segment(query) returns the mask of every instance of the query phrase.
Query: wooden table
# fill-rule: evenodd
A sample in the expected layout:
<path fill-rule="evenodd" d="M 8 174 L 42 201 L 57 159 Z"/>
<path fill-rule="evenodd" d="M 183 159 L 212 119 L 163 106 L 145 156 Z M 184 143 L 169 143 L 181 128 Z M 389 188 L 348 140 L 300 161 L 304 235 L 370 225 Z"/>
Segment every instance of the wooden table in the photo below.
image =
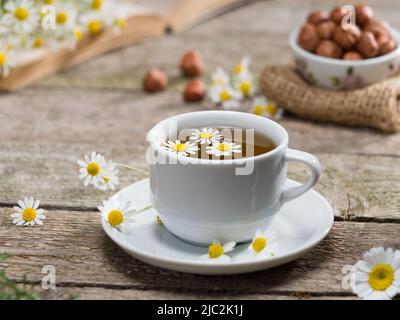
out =
<path fill-rule="evenodd" d="M 215 277 L 199 276 L 166 271 L 143 263 L 124 253 L 102 232 L 96 207 L 113 193 L 84 188 L 78 177 L 76 160 L 94 149 L 113 160 L 145 168 L 146 131 L 159 120 L 179 113 L 212 108 L 211 103 L 185 104 L 180 96 L 184 83 L 177 66 L 179 57 L 188 49 L 197 48 L 207 61 L 207 81 L 210 73 L 219 65 L 230 69 L 246 53 L 253 57 L 253 69 L 260 71 L 265 64 L 290 62 L 290 53 L 287 43 L 288 32 L 303 20 L 306 12 L 314 8 L 317 1 L 270 1 L 253 3 L 207 22 L 184 33 L 147 41 L 101 57 L 72 70 L 49 78 L 17 93 L 0 95 L 0 252 L 8 252 L 13 256 L 1 265 L 9 276 L 19 282 L 25 274 L 43 298 L 66 298 L 72 295 L 83 299 L 90 298 L 152 299 L 165 298 L 241 298 L 272 299 L 355 298 L 350 291 L 342 288 L 342 267 L 356 262 L 365 251 L 375 246 L 400 247 L 400 134 L 386 135 L 366 129 L 354 129 L 310 122 L 287 116 L 281 122 L 290 134 L 290 145 L 318 155 L 323 167 L 322 179 L 315 189 L 328 199 L 335 211 L 335 225 L 329 236 L 309 254 L 296 261 L 274 269 L 245 275 Z M 40 199 L 47 212 L 47 219 L 42 227 L 25 228 L 13 226 L 10 216 L 17 201 L 28 194 Z M 169 91 L 149 96 L 141 91 L 141 77 L 152 65 L 166 69 L 171 78 Z M 378 13 L 399 28 L 397 0 L 371 1 Z M 41 290 L 43 265 L 52 265 L 56 268 L 57 290 Z M 121 171 L 121 188 L 143 178 L 128 171 Z M 290 177 L 299 180 L 306 179 L 304 166 L 290 166 Z"/>

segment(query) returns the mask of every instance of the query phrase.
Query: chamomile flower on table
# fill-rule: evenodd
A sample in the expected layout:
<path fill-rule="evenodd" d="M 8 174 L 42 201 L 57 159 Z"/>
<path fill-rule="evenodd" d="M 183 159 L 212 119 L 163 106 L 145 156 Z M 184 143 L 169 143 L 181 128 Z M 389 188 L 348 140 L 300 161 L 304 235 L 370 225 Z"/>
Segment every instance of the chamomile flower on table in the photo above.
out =
<path fill-rule="evenodd" d="M 104 0 L 83 0 L 84 3 L 87 8 L 88 9 L 97 11 L 101 11 L 104 7 Z"/>
<path fill-rule="evenodd" d="M 63 39 L 73 35 L 73 31 L 76 24 L 76 18 L 77 14 L 76 10 L 70 4 L 66 3 L 56 3 L 56 15 L 55 20 L 56 24 L 56 28 L 54 31 L 57 37 Z"/>
<path fill-rule="evenodd" d="M 189 139 L 193 141 L 194 142 L 202 144 L 212 144 L 212 143 L 220 141 L 222 137 L 223 136 L 219 134 L 219 130 L 218 130 L 214 128 L 202 128 L 201 130 L 197 129 L 194 129 Z"/>
<path fill-rule="evenodd" d="M 3 8 L 8 12 L 4 15 L 5 22 L 13 28 L 15 32 L 22 33 L 30 33 L 38 26 L 40 21 L 40 17 L 36 7 L 34 6 L 34 2 L 30 0 L 16 0 L 14 1 L 7 1 Z"/>
<path fill-rule="evenodd" d="M 240 63 L 235 66 L 234 72 L 235 76 L 241 76 L 249 73 L 250 72 L 250 68 L 251 58 L 248 56 L 246 56 L 241 59 Z"/>
<path fill-rule="evenodd" d="M 39 208 L 40 202 L 39 200 L 35 200 L 32 196 L 28 197 L 25 197 L 23 201 L 19 199 L 18 204 L 20 206 L 14 206 L 15 213 L 11 215 L 12 219 L 13 219 L 13 223 L 19 226 L 32 226 L 36 224 L 41 225 L 43 224 L 42 219 L 43 221 L 46 217 L 43 209 Z"/>
<path fill-rule="evenodd" d="M 230 81 L 230 78 L 228 74 L 220 67 L 219 66 L 213 74 L 212 72 L 212 81 L 213 85 L 217 86 L 222 85 L 229 85 Z"/>
<path fill-rule="evenodd" d="M 199 260 L 202 260 L 210 262 L 227 262 L 231 260 L 230 256 L 226 255 L 226 253 L 232 251 L 236 245 L 237 244 L 233 241 L 228 242 L 222 245 L 218 240 L 214 240 L 208 249 L 208 253 L 203 255 L 199 257 Z"/>
<path fill-rule="evenodd" d="M 240 106 L 240 101 L 243 97 L 240 91 L 233 88 L 229 85 L 213 85 L 208 91 L 208 95 L 213 102 L 222 106 L 222 108 L 229 110 L 232 109 L 238 109 Z"/>
<path fill-rule="evenodd" d="M 215 142 L 210 146 L 206 147 L 206 152 L 211 155 L 213 155 L 217 157 L 223 156 L 228 157 L 226 156 L 231 156 L 235 153 L 240 153 L 242 152 L 241 147 L 240 145 L 229 141 L 225 141 L 221 142 Z"/>
<path fill-rule="evenodd" d="M 10 71 L 11 68 L 16 66 L 16 55 L 13 49 L 8 45 L 0 45 L 0 73 L 2 77 L 6 77 L 9 75 Z"/>
<path fill-rule="evenodd" d="M 258 96 L 253 100 L 251 112 L 257 115 L 262 116 L 269 118 L 273 120 L 279 120 L 283 117 L 284 110 L 278 106 L 275 102 L 267 100 L 264 96 Z"/>
<path fill-rule="evenodd" d="M 199 149 L 196 145 L 195 143 L 189 141 L 185 142 L 181 142 L 179 139 L 174 142 L 170 140 L 168 142 L 164 142 L 163 144 L 163 148 L 168 151 L 172 153 L 186 157 L 190 155 L 194 155 Z"/>
<path fill-rule="evenodd" d="M 95 36 L 99 34 L 103 31 L 104 27 L 104 18 L 101 12 L 94 11 L 88 13 L 84 15 L 80 18 L 80 21 L 85 31 L 92 36 Z"/>
<path fill-rule="evenodd" d="M 373 248 L 367 252 L 364 253 L 363 260 L 358 261 L 354 267 L 353 281 L 354 280 L 352 288 L 354 293 L 357 294 L 360 298 L 368 300 L 385 300 L 392 299 L 395 295 L 400 293 L 400 251 L 389 248 L 377 247 L 379 248 Z"/>
<path fill-rule="evenodd" d="M 102 217 L 110 226 L 117 229 L 122 232 L 128 232 L 131 223 L 135 222 L 132 216 L 134 214 L 138 211 L 132 208 L 132 203 L 128 201 L 129 202 L 124 202 L 117 199 L 111 199 L 107 201 L 103 201 L 103 205 L 98 207 Z"/>
<path fill-rule="evenodd" d="M 265 256 L 271 256 L 275 255 L 276 248 L 277 244 L 277 240 L 276 235 L 274 232 L 266 232 L 268 231 L 263 232 L 259 230 L 257 230 L 255 235 L 251 243 L 248 248 L 248 249 L 252 256 L 254 256 L 254 255 L 258 257 Z"/>
<path fill-rule="evenodd" d="M 100 190 L 104 191 L 109 190 L 115 190 L 116 187 L 119 183 L 118 170 L 111 164 L 109 167 L 104 170 L 102 177 L 99 181 L 97 186 L 96 187 Z"/>
<path fill-rule="evenodd" d="M 253 97 L 256 91 L 256 85 L 255 85 L 253 76 L 248 72 L 246 73 L 242 73 L 234 78 L 234 86 L 236 90 L 240 91 L 243 97 Z"/>
<path fill-rule="evenodd" d="M 110 162 L 106 162 L 105 158 L 100 154 L 95 153 L 97 152 L 92 152 L 90 156 L 86 155 L 84 156 L 84 160 L 77 160 L 77 164 L 81 167 L 79 171 L 80 175 L 79 176 L 80 179 L 84 179 L 84 185 L 87 186 L 91 184 L 98 186 L 101 181 L 103 180 L 103 176 L 107 176 L 107 173 L 109 173 L 109 170 L 112 170 L 112 165 Z"/>

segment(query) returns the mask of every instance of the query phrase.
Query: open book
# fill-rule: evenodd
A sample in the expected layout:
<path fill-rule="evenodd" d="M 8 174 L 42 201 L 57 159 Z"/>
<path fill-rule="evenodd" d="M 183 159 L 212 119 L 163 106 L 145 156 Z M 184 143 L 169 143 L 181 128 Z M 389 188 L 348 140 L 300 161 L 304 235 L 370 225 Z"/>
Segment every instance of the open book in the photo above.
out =
<path fill-rule="evenodd" d="M 149 0 L 133 1 L 113 0 L 113 13 L 123 12 L 127 18 L 125 27 L 117 33 L 113 30 L 107 29 L 95 37 L 87 35 L 77 44 L 76 48 L 63 48 L 56 51 L 46 48 L 30 50 L 19 55 L 16 67 L 12 69 L 9 75 L 4 78 L 0 77 L 0 91 L 12 91 L 25 86 L 39 79 L 70 67 L 110 50 L 125 46 L 138 41 L 152 37 L 159 36 L 166 32 L 174 32 L 183 30 L 200 21 L 216 15 L 232 7 L 250 1 L 242 0 Z"/>

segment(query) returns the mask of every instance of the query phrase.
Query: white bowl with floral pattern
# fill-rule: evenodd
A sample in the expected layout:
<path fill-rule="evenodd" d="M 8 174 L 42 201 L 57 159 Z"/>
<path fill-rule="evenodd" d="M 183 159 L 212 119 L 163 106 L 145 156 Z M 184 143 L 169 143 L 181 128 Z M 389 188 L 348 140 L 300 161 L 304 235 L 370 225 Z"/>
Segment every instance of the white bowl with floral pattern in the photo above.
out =
<path fill-rule="evenodd" d="M 383 80 L 400 72 L 400 34 L 396 30 L 392 29 L 392 34 L 398 45 L 395 50 L 385 55 L 368 59 L 353 61 L 329 58 L 316 55 L 301 48 L 298 44 L 298 39 L 299 27 L 289 35 L 289 43 L 292 50 L 296 65 L 297 70 L 304 80 L 313 85 L 324 88 L 336 90 L 346 90 L 360 88 Z"/>

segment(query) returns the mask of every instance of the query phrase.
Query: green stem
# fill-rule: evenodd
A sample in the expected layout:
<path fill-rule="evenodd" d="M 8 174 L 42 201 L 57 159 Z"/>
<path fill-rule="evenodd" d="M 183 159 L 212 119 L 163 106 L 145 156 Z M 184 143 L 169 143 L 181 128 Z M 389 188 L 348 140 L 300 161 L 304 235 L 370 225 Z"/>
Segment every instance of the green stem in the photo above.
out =
<path fill-rule="evenodd" d="M 149 205 L 145 207 L 129 214 L 129 216 L 134 215 L 136 215 L 147 210 L 148 210 L 154 206 L 151 205 Z"/>
<path fill-rule="evenodd" d="M 123 167 L 143 174 L 146 176 L 149 176 L 149 172 L 146 170 L 141 169 L 137 168 L 124 164 L 118 163 L 113 163 L 117 166 Z"/>

